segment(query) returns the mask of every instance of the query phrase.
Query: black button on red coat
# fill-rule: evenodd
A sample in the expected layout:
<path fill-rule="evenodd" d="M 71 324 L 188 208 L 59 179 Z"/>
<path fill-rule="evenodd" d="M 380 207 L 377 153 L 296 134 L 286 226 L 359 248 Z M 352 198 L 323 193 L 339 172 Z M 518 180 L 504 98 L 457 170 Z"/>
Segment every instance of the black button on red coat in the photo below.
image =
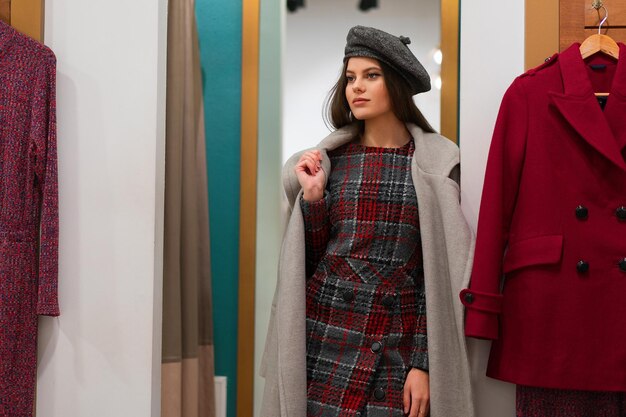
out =
<path fill-rule="evenodd" d="M 581 220 L 587 219 L 588 215 L 588 209 L 585 207 L 581 205 L 580 205 L 576 207 L 575 212 L 576 217 Z"/>
<path fill-rule="evenodd" d="M 623 271 L 626 272 L 626 258 L 622 258 L 618 263 L 619 268 Z"/>
<path fill-rule="evenodd" d="M 577 268 L 578 273 L 586 273 L 589 269 L 589 264 L 587 261 L 581 260 L 577 263 L 576 269 Z"/>
<path fill-rule="evenodd" d="M 464 294 L 464 299 L 466 303 L 471 304 L 472 304 L 474 300 L 474 296 L 472 293 L 468 292 Z"/>
<path fill-rule="evenodd" d="M 619 220 L 626 220 L 626 207 L 622 206 L 621 206 L 617 208 L 615 214 Z"/>

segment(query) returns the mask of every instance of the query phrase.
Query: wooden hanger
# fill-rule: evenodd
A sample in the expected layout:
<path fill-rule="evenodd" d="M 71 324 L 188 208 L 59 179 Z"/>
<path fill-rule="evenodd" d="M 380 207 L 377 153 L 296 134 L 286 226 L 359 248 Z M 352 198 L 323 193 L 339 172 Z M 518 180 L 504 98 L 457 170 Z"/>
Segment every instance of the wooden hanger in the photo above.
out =
<path fill-rule="evenodd" d="M 608 18 L 608 11 L 605 6 L 602 5 L 602 1 L 594 1 L 593 6 L 598 12 L 599 16 L 599 9 L 602 8 L 605 10 L 605 15 L 599 24 L 598 33 L 587 37 L 580 46 L 580 52 L 583 59 L 600 52 L 617 60 L 619 59 L 619 47 L 615 41 L 609 36 L 601 34 L 601 28 Z M 595 93 L 596 97 L 605 97 L 609 96 L 609 93 L 604 93 Z"/>
<path fill-rule="evenodd" d="M 598 52 L 601 52 L 612 57 L 617 60 L 619 57 L 619 48 L 616 42 L 609 36 L 601 34 L 593 34 L 584 40 L 580 47 L 580 51 L 583 59 L 584 59 Z"/>

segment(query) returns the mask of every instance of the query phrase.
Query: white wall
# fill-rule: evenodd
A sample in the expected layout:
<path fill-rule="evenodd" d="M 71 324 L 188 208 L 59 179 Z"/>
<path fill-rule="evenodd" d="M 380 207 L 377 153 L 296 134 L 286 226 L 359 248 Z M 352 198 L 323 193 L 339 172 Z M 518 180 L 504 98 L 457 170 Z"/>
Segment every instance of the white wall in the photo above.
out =
<path fill-rule="evenodd" d="M 358 9 L 358 1 L 312 0 L 306 2 L 306 7 L 294 13 L 288 13 L 286 20 L 286 46 L 284 62 L 283 161 L 296 152 L 314 146 L 329 133 L 322 119 L 322 108 L 327 94 L 338 78 L 342 66 L 346 36 L 350 28 L 355 25 L 372 26 L 396 35 L 408 36 L 412 42 L 409 46 L 434 80 L 441 68 L 432 60 L 432 50 L 440 44 L 440 2 L 429 0 L 380 0 L 378 8 L 363 12 Z M 430 92 L 417 95 L 415 99 L 418 106 L 435 129 L 440 129 L 440 92 L 434 88 Z"/>
<path fill-rule="evenodd" d="M 57 89 L 60 217 L 60 298 L 61 316 L 57 319 L 41 318 L 40 325 L 37 401 L 38 415 L 44 417 L 105 417 L 130 416 L 143 417 L 160 415 L 160 374 L 163 176 L 164 168 L 164 118 L 166 19 L 166 1 L 139 0 L 98 2 L 79 0 L 46 1 L 45 40 L 58 57 Z"/>
<path fill-rule="evenodd" d="M 496 117 L 503 94 L 515 77 L 523 72 L 524 44 L 524 1 L 504 0 L 497 3 L 483 2 L 461 1 L 460 120 L 460 143 L 462 166 L 462 203 L 464 212 L 471 226 L 475 232 L 480 203 L 486 159 Z M 473 378 L 477 403 L 477 417 L 514 416 L 514 385 L 486 378 L 485 373 L 489 347 L 489 342 L 469 339 Z"/>

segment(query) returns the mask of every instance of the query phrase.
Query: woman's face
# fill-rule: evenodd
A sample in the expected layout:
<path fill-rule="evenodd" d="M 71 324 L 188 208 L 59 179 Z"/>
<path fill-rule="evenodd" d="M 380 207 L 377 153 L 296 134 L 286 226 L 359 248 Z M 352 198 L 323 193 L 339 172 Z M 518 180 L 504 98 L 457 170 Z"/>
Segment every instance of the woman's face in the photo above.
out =
<path fill-rule="evenodd" d="M 351 57 L 349 59 L 345 74 L 347 82 L 345 93 L 348 102 L 352 113 L 355 118 L 361 120 L 373 119 L 392 112 L 391 102 L 385 82 L 383 73 L 380 64 L 376 59 L 364 57 Z"/>

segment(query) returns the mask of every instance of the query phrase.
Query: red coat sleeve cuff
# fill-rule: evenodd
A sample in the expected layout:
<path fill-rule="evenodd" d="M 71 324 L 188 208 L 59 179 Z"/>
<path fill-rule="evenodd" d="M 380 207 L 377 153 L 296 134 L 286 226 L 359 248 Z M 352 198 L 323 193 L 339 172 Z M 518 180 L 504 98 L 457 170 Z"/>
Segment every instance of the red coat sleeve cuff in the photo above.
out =
<path fill-rule="evenodd" d="M 501 311 L 502 301 L 502 294 L 485 293 L 469 289 L 464 289 L 460 294 L 461 301 L 466 308 L 465 336 L 486 339 L 497 339 L 499 335 L 499 322 L 498 317 Z"/>

